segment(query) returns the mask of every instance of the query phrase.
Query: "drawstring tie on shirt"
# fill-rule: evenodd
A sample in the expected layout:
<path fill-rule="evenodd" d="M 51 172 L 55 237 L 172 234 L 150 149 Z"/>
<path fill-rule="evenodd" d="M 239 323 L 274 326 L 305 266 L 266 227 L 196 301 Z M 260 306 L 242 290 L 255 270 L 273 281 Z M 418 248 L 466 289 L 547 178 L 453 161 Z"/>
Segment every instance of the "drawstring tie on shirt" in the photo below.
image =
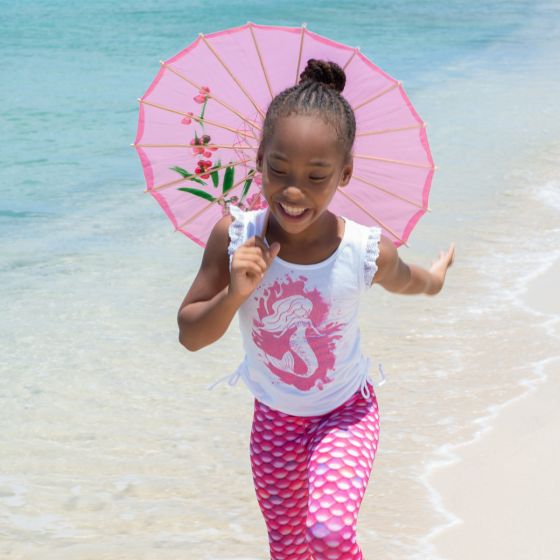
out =
<path fill-rule="evenodd" d="M 206 388 L 211 391 L 215 386 L 226 380 L 227 380 L 229 386 L 235 386 L 241 375 L 240 369 L 239 367 L 236 371 L 221 378 L 217 380 Z"/>
<path fill-rule="evenodd" d="M 374 386 L 379 387 L 383 385 L 386 381 L 386 377 L 381 363 L 378 364 L 379 371 L 381 380 L 377 384 L 370 378 L 368 373 L 370 365 L 370 359 L 366 357 L 367 364 L 360 386 L 360 390 L 362 395 L 366 400 L 370 398 L 371 394 L 368 386 L 368 382 Z"/>
<path fill-rule="evenodd" d="M 360 385 L 360 391 L 365 400 L 370 399 L 371 393 L 368 386 L 368 382 L 377 387 L 382 386 L 386 381 L 386 376 L 381 363 L 378 364 L 379 371 L 381 380 L 377 384 L 369 377 L 370 359 L 366 357 L 366 367 Z M 235 386 L 241 375 L 241 370 L 245 363 L 244 361 L 234 372 L 220 378 L 207 387 L 208 390 L 213 390 L 215 386 L 226 380 L 229 386 Z"/>

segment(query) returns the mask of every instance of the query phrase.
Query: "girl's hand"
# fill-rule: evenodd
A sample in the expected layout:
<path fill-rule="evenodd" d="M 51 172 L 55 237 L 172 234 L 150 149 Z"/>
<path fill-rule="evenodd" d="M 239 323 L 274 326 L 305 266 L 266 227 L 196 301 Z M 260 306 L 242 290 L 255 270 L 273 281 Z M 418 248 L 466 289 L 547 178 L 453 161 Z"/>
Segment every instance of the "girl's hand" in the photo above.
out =
<path fill-rule="evenodd" d="M 434 295 L 440 291 L 443 287 L 446 274 L 448 268 L 451 267 L 454 261 L 455 251 L 455 244 L 451 243 L 450 247 L 447 252 L 443 251 L 440 251 L 439 258 L 433 261 L 429 271 L 432 277 L 432 288 L 430 291 L 431 295 Z"/>
<path fill-rule="evenodd" d="M 233 254 L 230 276 L 230 282 L 229 293 L 244 300 L 251 294 L 260 282 L 273 260 L 277 255 L 280 249 L 280 244 L 276 242 L 268 248 L 260 236 L 254 236 L 241 245 Z"/>

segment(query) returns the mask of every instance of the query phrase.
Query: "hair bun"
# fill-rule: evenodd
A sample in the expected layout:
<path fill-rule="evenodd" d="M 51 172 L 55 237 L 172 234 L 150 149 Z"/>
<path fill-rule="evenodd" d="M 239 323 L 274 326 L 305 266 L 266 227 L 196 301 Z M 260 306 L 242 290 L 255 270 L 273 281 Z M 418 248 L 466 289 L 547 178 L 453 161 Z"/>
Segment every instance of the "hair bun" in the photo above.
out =
<path fill-rule="evenodd" d="M 335 62 L 315 59 L 308 59 L 306 68 L 300 75 L 300 83 L 307 81 L 313 81 L 325 84 L 327 86 L 341 93 L 345 87 L 346 77 L 344 70 Z"/>

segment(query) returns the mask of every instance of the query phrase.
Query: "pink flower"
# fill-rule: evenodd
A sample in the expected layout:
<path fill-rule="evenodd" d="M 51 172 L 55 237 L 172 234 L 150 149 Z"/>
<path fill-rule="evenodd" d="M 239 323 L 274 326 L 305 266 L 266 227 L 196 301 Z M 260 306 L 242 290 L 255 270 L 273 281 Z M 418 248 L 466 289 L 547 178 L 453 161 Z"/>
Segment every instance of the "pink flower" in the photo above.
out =
<path fill-rule="evenodd" d="M 253 179 L 255 183 L 256 184 L 260 186 L 262 185 L 262 174 L 258 172 L 254 174 Z"/>
<path fill-rule="evenodd" d="M 191 124 L 192 120 L 192 119 L 193 113 L 191 112 L 189 112 L 186 114 L 190 116 L 186 116 L 181 120 L 181 124 L 187 125 Z"/>
<path fill-rule="evenodd" d="M 267 203 L 261 192 L 260 191 L 255 193 L 246 199 L 245 203 L 245 207 L 249 210 L 257 210 L 269 207 Z"/>
<path fill-rule="evenodd" d="M 197 96 L 193 97 L 193 99 L 196 103 L 203 104 L 207 99 L 211 89 L 206 86 L 202 86 L 199 90 L 199 94 Z"/>

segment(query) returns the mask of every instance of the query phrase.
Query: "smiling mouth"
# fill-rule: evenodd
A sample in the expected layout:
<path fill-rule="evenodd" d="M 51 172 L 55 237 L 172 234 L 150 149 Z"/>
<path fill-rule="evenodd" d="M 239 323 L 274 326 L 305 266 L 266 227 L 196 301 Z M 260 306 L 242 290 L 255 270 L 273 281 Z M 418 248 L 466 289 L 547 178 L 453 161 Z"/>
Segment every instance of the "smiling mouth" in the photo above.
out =
<path fill-rule="evenodd" d="M 308 208 L 302 207 L 293 206 L 283 203 L 278 203 L 280 207 L 286 215 L 293 218 L 297 218 L 303 216 L 308 210 Z"/>

